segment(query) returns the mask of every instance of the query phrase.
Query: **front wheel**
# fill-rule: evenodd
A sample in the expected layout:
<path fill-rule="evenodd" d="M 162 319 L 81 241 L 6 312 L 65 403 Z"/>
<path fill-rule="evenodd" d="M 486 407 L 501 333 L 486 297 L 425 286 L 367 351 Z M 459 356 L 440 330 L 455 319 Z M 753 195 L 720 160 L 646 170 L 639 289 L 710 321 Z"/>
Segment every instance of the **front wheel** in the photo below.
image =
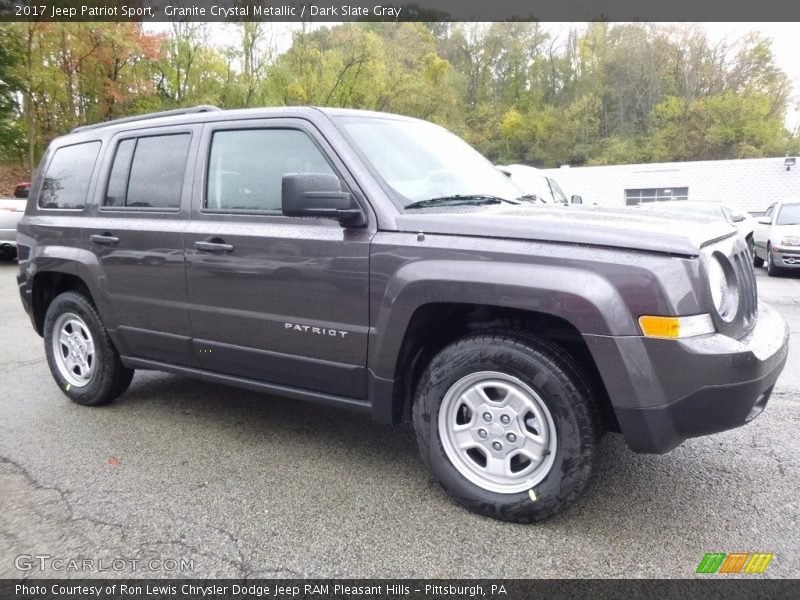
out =
<path fill-rule="evenodd" d="M 764 265 L 764 259 L 760 258 L 757 254 L 757 253 L 754 248 L 753 253 L 753 264 L 755 268 L 762 268 Z"/>
<path fill-rule="evenodd" d="M 773 253 L 771 247 L 767 245 L 767 270 L 768 276 L 774 277 L 780 275 L 780 268 L 774 264 Z"/>
<path fill-rule="evenodd" d="M 124 366 L 94 306 L 84 295 L 74 292 L 65 292 L 56 297 L 49 306 L 45 317 L 44 334 L 46 357 L 52 374 L 64 394 L 76 403 L 93 406 L 108 403 L 123 393 L 131 382 L 134 371 Z"/>
<path fill-rule="evenodd" d="M 414 424 L 422 457 L 451 497 L 473 511 L 498 519 L 521 523 L 544 520 L 564 510 L 576 500 L 588 484 L 595 460 L 595 452 L 601 431 L 601 419 L 584 376 L 570 355 L 546 340 L 511 332 L 471 335 L 448 346 L 435 356 L 419 382 L 413 412 Z"/>
<path fill-rule="evenodd" d="M 746 241 L 747 247 L 752 257 L 755 257 L 755 245 L 753 236 L 752 235 L 748 237 L 747 236 Z"/>

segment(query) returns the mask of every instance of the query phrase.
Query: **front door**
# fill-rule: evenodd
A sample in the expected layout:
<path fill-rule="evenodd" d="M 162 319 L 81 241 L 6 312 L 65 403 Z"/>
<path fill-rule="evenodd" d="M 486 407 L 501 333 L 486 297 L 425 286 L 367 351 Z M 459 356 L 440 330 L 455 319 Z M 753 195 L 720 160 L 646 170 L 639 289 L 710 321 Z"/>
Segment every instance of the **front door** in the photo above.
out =
<path fill-rule="evenodd" d="M 205 125 L 201 143 L 202 166 L 195 179 L 192 220 L 184 236 L 191 321 L 195 358 L 205 370 L 356 399 L 365 399 L 368 310 L 369 243 L 375 228 L 344 228 L 334 219 L 284 217 L 281 212 L 281 181 L 286 173 L 334 173 L 340 177 L 343 187 L 354 186 L 331 149 L 311 125 L 300 119 L 267 119 Z"/>
<path fill-rule="evenodd" d="M 771 204 L 768 208 L 763 217 L 759 217 L 756 221 L 753 236 L 754 244 L 757 254 L 767 258 L 767 242 L 768 242 L 771 225 L 766 223 L 761 223 L 762 219 L 771 221 L 774 217 L 775 204 Z"/>

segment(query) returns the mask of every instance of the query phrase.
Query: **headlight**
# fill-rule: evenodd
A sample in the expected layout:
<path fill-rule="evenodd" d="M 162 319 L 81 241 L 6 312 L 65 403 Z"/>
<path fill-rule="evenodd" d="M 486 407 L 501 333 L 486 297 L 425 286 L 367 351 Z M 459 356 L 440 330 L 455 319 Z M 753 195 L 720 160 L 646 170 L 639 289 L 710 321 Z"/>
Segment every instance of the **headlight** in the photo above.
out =
<path fill-rule="evenodd" d="M 795 237 L 786 237 L 782 239 L 780 245 L 783 246 L 800 246 L 800 237 Z"/>
<path fill-rule="evenodd" d="M 708 277 L 710 291 L 715 310 L 723 320 L 730 322 L 735 316 L 739 302 L 738 286 L 735 274 L 727 258 L 716 251 L 705 263 Z"/>

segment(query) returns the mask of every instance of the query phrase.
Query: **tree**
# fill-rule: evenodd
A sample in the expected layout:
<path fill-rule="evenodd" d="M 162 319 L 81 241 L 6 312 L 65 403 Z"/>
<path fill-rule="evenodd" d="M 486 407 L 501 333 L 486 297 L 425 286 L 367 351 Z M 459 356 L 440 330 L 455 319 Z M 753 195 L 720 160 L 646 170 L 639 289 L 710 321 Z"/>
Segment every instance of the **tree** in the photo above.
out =
<path fill-rule="evenodd" d="M 770 41 L 757 34 L 712 43 L 701 26 L 639 23 L 594 23 L 551 30 L 536 22 L 490 23 L 392 23 L 367 21 L 326 26 L 303 23 L 284 52 L 277 52 L 277 24 L 265 22 L 213 24 L 175 21 L 164 34 L 150 34 L 136 23 L 0 23 L 0 139 L 4 156 L 21 155 L 27 147 L 28 162 L 33 166 L 49 140 L 81 124 L 150 111 L 200 104 L 215 104 L 225 108 L 273 105 L 322 105 L 382 110 L 433 120 L 460 134 L 492 160 L 547 166 L 766 156 L 800 152 L 799 132 L 786 131 L 784 120 L 792 92 L 790 80 L 776 65 Z M 220 31 L 231 32 L 231 42 L 218 42 Z"/>
<path fill-rule="evenodd" d="M 11 158 L 20 159 L 24 154 L 24 130 L 17 118 L 20 108 L 17 100 L 16 91 L 21 89 L 21 83 L 16 74 L 22 61 L 22 57 L 18 43 L 9 29 L 0 29 L 0 159 L 7 159 Z"/>

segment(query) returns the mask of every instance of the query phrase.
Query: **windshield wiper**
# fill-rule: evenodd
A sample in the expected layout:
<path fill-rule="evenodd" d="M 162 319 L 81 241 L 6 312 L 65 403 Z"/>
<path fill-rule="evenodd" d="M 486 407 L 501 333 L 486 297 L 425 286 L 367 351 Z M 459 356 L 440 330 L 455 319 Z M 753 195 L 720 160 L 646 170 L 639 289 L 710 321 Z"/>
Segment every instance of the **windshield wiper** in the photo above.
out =
<path fill-rule="evenodd" d="M 454 195 L 438 197 L 417 201 L 405 206 L 404 209 L 410 209 L 423 208 L 447 205 L 474 205 L 497 204 L 505 202 L 515 204 L 515 202 L 495 196 L 486 194 L 471 194 L 465 195 L 457 194 Z"/>
<path fill-rule="evenodd" d="M 545 201 L 535 194 L 525 194 L 519 197 L 515 200 L 524 201 L 538 203 L 545 203 Z"/>

